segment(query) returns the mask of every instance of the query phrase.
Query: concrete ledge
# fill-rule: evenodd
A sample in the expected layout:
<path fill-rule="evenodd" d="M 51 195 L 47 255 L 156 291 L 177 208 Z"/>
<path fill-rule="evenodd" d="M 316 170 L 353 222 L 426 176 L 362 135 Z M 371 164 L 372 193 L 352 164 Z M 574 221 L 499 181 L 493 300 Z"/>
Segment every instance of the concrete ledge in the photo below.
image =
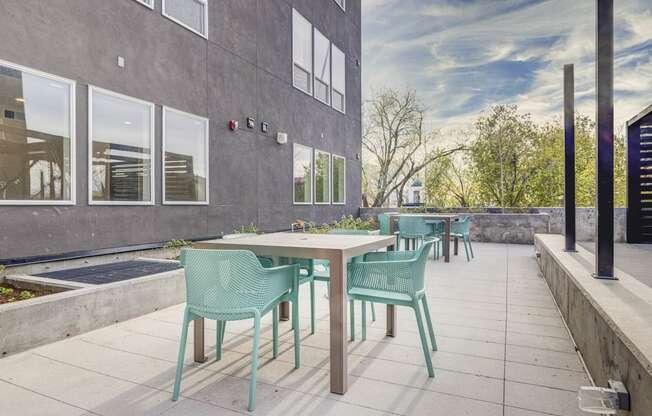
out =
<path fill-rule="evenodd" d="M 177 270 L 144 277 L 103 285 L 77 289 L 0 306 L 0 356 L 4 357 L 24 350 L 79 334 L 149 313 L 185 301 L 185 282 L 183 270 Z"/>
<path fill-rule="evenodd" d="M 535 247 L 540 256 L 540 267 L 591 374 L 598 385 L 606 386 L 609 378 L 623 381 L 632 395 L 632 416 L 652 415 L 652 289 L 621 270 L 616 269 L 617 281 L 598 280 L 592 277 L 594 256 L 580 246 L 577 253 L 564 252 L 564 238 L 560 235 L 535 235 Z"/>

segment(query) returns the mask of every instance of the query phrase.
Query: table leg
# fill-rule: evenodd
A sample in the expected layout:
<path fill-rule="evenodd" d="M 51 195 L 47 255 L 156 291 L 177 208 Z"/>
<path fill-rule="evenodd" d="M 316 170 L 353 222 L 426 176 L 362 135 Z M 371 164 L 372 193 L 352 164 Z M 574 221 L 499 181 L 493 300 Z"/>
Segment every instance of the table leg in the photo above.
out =
<path fill-rule="evenodd" d="M 445 221 L 445 232 L 443 244 L 444 258 L 446 263 L 450 262 L 450 250 L 451 228 L 451 223 L 449 219 L 448 219 L 446 220 Z"/>
<path fill-rule="evenodd" d="M 386 336 L 395 337 L 397 333 L 396 325 L 397 321 L 396 309 L 395 305 L 387 304 L 386 307 Z M 396 247 L 392 246 L 388 246 L 387 251 L 394 251 Z"/>
<path fill-rule="evenodd" d="M 348 385 L 347 352 L 347 298 L 346 294 L 347 282 L 347 268 L 346 259 L 339 257 L 329 259 L 330 265 L 330 295 L 329 299 L 330 313 L 330 389 L 332 393 L 341 394 L 347 393 Z"/>
<path fill-rule="evenodd" d="M 206 360 L 205 352 L 204 327 L 204 318 L 198 318 L 193 321 L 194 327 L 194 361 L 198 363 L 204 363 Z"/>
<path fill-rule="evenodd" d="M 454 239 L 454 255 L 457 256 L 459 251 L 459 244 L 458 239 L 456 236 Z"/>

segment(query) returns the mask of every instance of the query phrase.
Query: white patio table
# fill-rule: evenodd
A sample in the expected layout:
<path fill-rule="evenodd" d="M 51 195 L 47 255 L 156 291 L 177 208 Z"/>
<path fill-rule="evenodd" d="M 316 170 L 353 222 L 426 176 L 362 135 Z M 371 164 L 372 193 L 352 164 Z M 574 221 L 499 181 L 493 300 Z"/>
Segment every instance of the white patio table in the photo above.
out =
<path fill-rule="evenodd" d="M 383 248 L 393 251 L 396 240 L 394 236 L 347 235 L 296 233 L 274 233 L 230 239 L 213 240 L 193 243 L 193 247 L 203 249 L 219 249 L 250 250 L 257 255 L 296 258 L 322 259 L 330 261 L 330 294 L 329 298 L 330 316 L 330 386 L 333 393 L 344 394 L 347 390 L 347 294 L 347 259 Z M 206 361 L 204 350 L 204 323 L 202 318 L 194 321 L 194 358 L 197 363 Z M 396 329 L 396 314 L 394 305 L 387 305 L 387 336 L 394 336 Z M 281 308 L 281 317 L 289 315 L 289 307 Z"/>

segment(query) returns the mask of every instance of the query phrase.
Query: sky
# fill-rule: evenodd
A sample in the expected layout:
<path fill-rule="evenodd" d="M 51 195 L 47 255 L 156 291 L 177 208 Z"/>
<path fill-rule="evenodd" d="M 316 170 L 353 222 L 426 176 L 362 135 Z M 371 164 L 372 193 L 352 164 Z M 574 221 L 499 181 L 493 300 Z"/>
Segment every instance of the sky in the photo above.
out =
<path fill-rule="evenodd" d="M 370 100 L 377 91 L 387 87 L 415 90 L 428 110 L 428 124 L 430 128 L 446 131 L 470 127 L 475 119 L 493 104 L 517 104 L 521 111 L 531 113 L 534 120 L 542 122 L 561 117 L 563 94 L 563 64 L 575 64 L 576 111 L 595 117 L 595 0 L 362 0 L 363 68 L 363 100 Z M 617 131 L 623 128 L 625 122 L 652 103 L 652 0 L 615 0 L 615 121 Z"/>

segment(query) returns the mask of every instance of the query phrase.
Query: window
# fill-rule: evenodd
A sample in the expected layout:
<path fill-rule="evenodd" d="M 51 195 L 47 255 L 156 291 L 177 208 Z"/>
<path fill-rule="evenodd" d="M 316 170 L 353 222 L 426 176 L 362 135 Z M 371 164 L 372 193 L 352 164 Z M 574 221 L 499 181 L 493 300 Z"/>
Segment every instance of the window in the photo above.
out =
<path fill-rule="evenodd" d="M 75 147 L 74 111 L 75 82 L 0 61 L 0 204 L 75 204 Z"/>
<path fill-rule="evenodd" d="M 345 0 L 333 0 L 343 9 L 341 10 L 345 10 Z"/>
<path fill-rule="evenodd" d="M 333 155 L 332 160 L 332 169 L 333 173 L 332 176 L 333 186 L 332 198 L 333 204 L 345 204 L 346 200 L 346 160 L 344 157 Z"/>
<path fill-rule="evenodd" d="M 330 41 L 315 28 L 314 31 L 314 64 L 314 97 L 327 104 L 330 104 L 330 77 L 331 73 L 330 50 Z"/>
<path fill-rule="evenodd" d="M 163 15 L 186 28 L 206 38 L 207 36 L 207 23 L 208 19 L 207 4 L 206 0 L 163 0 L 162 9 L 163 7 Z"/>
<path fill-rule="evenodd" d="M 330 180 L 331 160 L 330 155 L 331 154 L 317 150 L 315 152 L 315 160 L 314 164 L 315 172 L 315 204 L 330 204 Z"/>
<path fill-rule="evenodd" d="M 293 171 L 293 198 L 295 204 L 312 204 L 312 166 L 313 152 L 311 148 L 297 144 L 296 143 L 294 146 Z"/>
<path fill-rule="evenodd" d="M 345 114 L 346 87 L 345 66 L 345 55 L 341 50 L 334 45 L 332 45 L 332 60 L 333 64 L 332 69 L 333 76 L 332 77 L 332 107 Z"/>
<path fill-rule="evenodd" d="M 163 204 L 208 204 L 208 135 L 209 123 L 207 119 L 164 107 L 163 112 Z"/>
<path fill-rule="evenodd" d="M 154 9 L 154 0 L 135 0 L 138 2 L 146 6 L 151 9 Z"/>
<path fill-rule="evenodd" d="M 312 52 L 312 26 L 309 21 L 293 9 L 293 41 L 292 45 L 293 51 L 293 85 L 297 88 L 307 93 L 312 95 L 312 65 L 313 59 Z"/>
<path fill-rule="evenodd" d="M 100 204 L 146 205 L 154 203 L 154 175 L 152 170 L 154 158 L 154 104 L 90 86 L 89 91 L 89 204 Z"/>

